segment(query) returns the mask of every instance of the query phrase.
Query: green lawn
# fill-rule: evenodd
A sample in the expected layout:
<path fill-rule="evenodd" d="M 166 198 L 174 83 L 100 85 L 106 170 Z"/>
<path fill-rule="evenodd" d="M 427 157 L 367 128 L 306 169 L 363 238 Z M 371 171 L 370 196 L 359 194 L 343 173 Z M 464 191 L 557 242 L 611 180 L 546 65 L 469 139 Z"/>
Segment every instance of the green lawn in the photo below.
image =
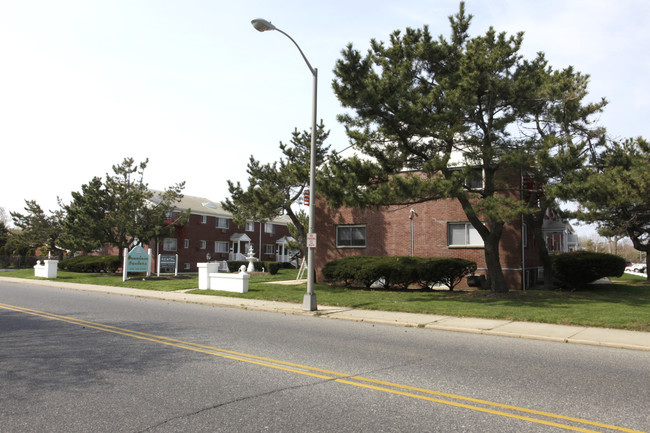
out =
<path fill-rule="evenodd" d="M 640 277 L 625 275 L 611 284 L 594 285 L 582 291 L 513 291 L 506 294 L 495 294 L 489 291 L 458 291 L 380 290 L 352 289 L 316 283 L 315 288 L 319 305 L 343 306 L 367 309 L 475 317 L 508 319 L 522 321 L 617 328 L 650 332 L 650 286 Z M 143 281 L 142 277 L 131 277 L 126 282 L 122 282 L 122 275 L 82 274 L 60 271 L 57 280 L 79 283 L 129 287 L 141 289 L 169 291 L 195 289 L 199 286 L 196 274 L 181 275 L 177 278 L 169 277 L 158 279 L 154 277 Z M 275 276 L 252 276 L 247 293 L 241 294 L 208 290 L 192 290 L 191 293 L 302 303 L 307 284 L 293 285 L 274 285 L 272 281 L 296 279 L 296 270 L 282 270 Z M 4 272 L 0 276 L 33 278 L 33 270 Z"/>

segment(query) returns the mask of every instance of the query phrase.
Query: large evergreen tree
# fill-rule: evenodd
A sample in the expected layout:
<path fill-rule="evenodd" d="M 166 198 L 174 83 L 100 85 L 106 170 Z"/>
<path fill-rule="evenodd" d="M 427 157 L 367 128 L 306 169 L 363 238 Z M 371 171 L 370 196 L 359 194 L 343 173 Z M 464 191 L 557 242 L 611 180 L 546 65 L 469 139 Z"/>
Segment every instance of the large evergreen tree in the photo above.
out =
<path fill-rule="evenodd" d="M 558 75 L 549 68 L 542 52 L 532 61 L 525 61 L 519 53 L 524 33 L 508 36 L 491 28 L 482 36 L 470 38 L 468 32 L 471 19 L 461 1 L 459 13 L 450 18 L 452 36 L 434 38 L 427 27 L 393 32 L 387 45 L 372 39 L 368 53 L 364 56 L 349 44 L 335 68 L 334 90 L 343 105 L 352 111 L 340 117 L 355 148 L 363 156 L 344 159 L 334 156 L 322 173 L 320 191 L 326 195 L 331 206 L 367 206 L 400 204 L 404 205 L 444 198 L 455 198 L 460 203 L 468 219 L 483 240 L 490 287 L 496 291 L 506 291 L 507 287 L 500 263 L 499 246 L 504 226 L 522 215 L 535 212 L 523 198 L 519 185 L 513 185 L 511 176 L 536 161 L 542 162 L 555 155 L 559 138 L 547 131 L 533 138 L 521 131 L 522 124 L 553 118 L 550 114 L 561 94 Z M 547 87 L 544 104 L 531 104 L 540 99 L 540 83 Z M 578 83 L 580 77 L 569 70 L 565 74 Z M 568 145 L 566 159 L 576 152 Z M 526 155 L 537 151 L 537 158 Z M 549 175 L 541 171 L 540 178 Z"/>
<path fill-rule="evenodd" d="M 295 228 L 295 233 L 302 253 L 306 253 L 306 228 L 303 220 L 293 207 L 309 186 L 310 161 L 311 131 L 305 131 L 299 132 L 296 128 L 288 145 L 280 142 L 279 146 L 282 155 L 277 162 L 263 164 L 252 155 L 247 166 L 248 180 L 248 185 L 245 190 L 239 182 L 228 181 L 228 189 L 231 196 L 222 202 L 224 209 L 232 213 L 236 223 L 242 225 L 249 220 L 260 221 L 270 220 L 286 213 Z M 321 165 L 330 147 L 323 144 L 329 135 L 321 121 L 316 130 L 316 166 Z"/>
<path fill-rule="evenodd" d="M 105 181 L 96 176 L 87 184 L 83 184 L 80 192 L 73 192 L 71 203 L 63 206 L 66 214 L 64 225 L 67 230 L 66 242 L 70 250 L 90 251 L 108 243 L 118 248 L 120 257 L 122 257 L 123 249 L 132 245 L 146 243 L 151 239 L 174 229 L 166 224 L 166 215 L 174 209 L 174 204 L 181 199 L 184 182 L 173 185 L 156 197 L 144 181 L 144 173 L 148 160 L 135 165 L 133 158 L 125 158 L 121 164 L 112 166 L 113 175 L 106 174 Z"/>

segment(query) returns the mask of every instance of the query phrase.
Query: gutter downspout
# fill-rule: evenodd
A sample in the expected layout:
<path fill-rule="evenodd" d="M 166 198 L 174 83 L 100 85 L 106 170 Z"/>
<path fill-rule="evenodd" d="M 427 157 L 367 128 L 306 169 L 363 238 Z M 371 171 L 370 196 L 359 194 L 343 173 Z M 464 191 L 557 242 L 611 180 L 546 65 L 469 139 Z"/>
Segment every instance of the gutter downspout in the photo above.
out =
<path fill-rule="evenodd" d="M 524 215 L 522 213 L 521 220 L 521 249 L 522 271 L 521 277 L 522 279 L 522 290 L 526 292 L 525 267 L 525 241 L 524 237 L 528 233 L 524 234 L 524 227 L 525 223 L 524 219 Z M 522 169 L 520 178 L 521 186 L 521 199 L 523 202 L 524 196 L 524 180 L 523 178 L 524 174 Z"/>
<path fill-rule="evenodd" d="M 415 214 L 415 210 L 411 208 L 409 217 L 410 221 L 410 256 L 413 257 L 414 255 L 414 222 L 413 222 Z"/>

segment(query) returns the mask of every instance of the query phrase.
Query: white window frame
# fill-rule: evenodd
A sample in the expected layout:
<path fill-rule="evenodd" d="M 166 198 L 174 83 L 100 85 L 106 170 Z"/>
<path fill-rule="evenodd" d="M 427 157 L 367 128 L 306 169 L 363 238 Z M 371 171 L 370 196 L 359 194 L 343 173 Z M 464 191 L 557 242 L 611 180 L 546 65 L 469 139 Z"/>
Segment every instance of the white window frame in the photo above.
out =
<path fill-rule="evenodd" d="M 264 232 L 270 234 L 274 234 L 275 232 L 275 225 L 272 223 L 267 222 L 267 223 L 264 224 Z"/>
<path fill-rule="evenodd" d="M 264 254 L 267 255 L 274 255 L 275 253 L 275 245 L 273 244 L 264 244 Z"/>
<path fill-rule="evenodd" d="M 201 240 L 199 241 L 200 243 L 200 249 L 203 250 L 207 248 L 207 244 L 206 240 Z"/>
<path fill-rule="evenodd" d="M 176 238 L 164 238 L 163 241 L 163 251 L 177 251 L 178 241 Z"/>
<path fill-rule="evenodd" d="M 221 229 L 229 229 L 229 223 L 230 219 L 221 217 L 216 217 L 215 226 L 216 228 Z"/>
<path fill-rule="evenodd" d="M 483 248 L 484 244 L 482 239 L 475 228 L 474 228 L 470 222 L 447 222 L 447 245 L 451 248 L 458 247 L 473 248 L 471 247 L 479 248 Z M 452 235 L 452 228 L 460 229 L 464 229 L 463 243 L 453 243 L 451 239 L 456 237 Z"/>
<path fill-rule="evenodd" d="M 207 222 L 207 216 L 205 215 L 201 215 L 201 219 L 200 223 L 202 224 L 206 224 Z"/>
<path fill-rule="evenodd" d="M 184 249 L 188 249 L 190 246 L 190 240 L 188 239 L 184 239 Z"/>
<path fill-rule="evenodd" d="M 246 222 L 245 225 L 245 231 L 250 232 L 254 232 L 255 228 L 254 227 L 255 223 L 253 222 Z"/>
<path fill-rule="evenodd" d="M 460 167 L 458 168 L 452 168 L 453 171 L 459 171 L 465 170 L 468 168 L 473 172 L 480 172 L 480 178 L 476 179 L 468 177 L 465 178 L 463 183 L 466 188 L 471 191 L 478 191 L 484 189 L 484 173 L 482 167 Z"/>
<path fill-rule="evenodd" d="M 229 242 L 225 241 L 215 241 L 214 244 L 214 252 L 217 253 L 228 253 L 229 251 Z M 220 245 L 221 249 L 217 247 L 219 247 Z"/>
<path fill-rule="evenodd" d="M 336 248 L 366 248 L 367 244 L 367 240 L 366 225 L 340 225 L 336 227 Z M 356 234 L 358 235 L 362 234 L 362 244 L 357 238 L 355 244 L 352 243 L 356 240 L 351 238 Z M 343 239 L 343 234 L 349 231 L 350 239 Z"/>

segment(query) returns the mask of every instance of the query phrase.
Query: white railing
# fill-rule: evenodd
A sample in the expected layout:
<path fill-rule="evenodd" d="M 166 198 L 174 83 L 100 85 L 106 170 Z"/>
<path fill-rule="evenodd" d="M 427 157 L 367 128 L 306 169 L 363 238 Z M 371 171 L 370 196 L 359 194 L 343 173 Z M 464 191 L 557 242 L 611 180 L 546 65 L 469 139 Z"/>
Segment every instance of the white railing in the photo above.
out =
<path fill-rule="evenodd" d="M 276 254 L 276 261 L 279 262 L 289 262 L 291 259 L 291 255 L 286 254 L 284 255 L 280 254 Z"/>
<path fill-rule="evenodd" d="M 245 255 L 241 253 L 229 253 L 229 260 L 240 261 L 246 261 L 247 259 L 246 255 Z"/>

